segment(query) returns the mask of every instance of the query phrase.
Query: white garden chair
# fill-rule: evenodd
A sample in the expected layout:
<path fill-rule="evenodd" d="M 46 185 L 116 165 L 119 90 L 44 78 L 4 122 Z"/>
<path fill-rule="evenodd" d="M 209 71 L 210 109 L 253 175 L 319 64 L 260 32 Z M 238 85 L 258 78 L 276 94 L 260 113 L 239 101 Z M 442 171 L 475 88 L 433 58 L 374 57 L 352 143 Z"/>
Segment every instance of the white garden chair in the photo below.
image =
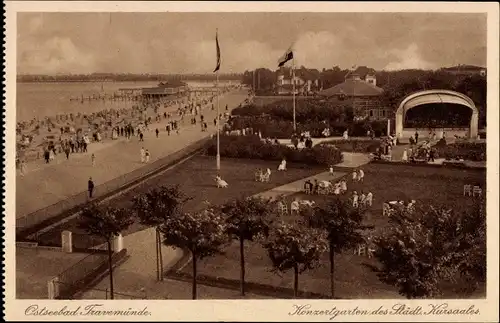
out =
<path fill-rule="evenodd" d="M 466 196 L 472 196 L 472 186 L 468 184 L 467 184 L 463 186 L 463 195 Z"/>
<path fill-rule="evenodd" d="M 280 214 L 281 215 L 286 215 L 288 214 L 288 210 L 287 205 L 283 202 L 279 201 L 281 202 L 278 202 L 278 211 Z"/>
<path fill-rule="evenodd" d="M 473 188 L 472 195 L 473 197 L 477 196 L 481 197 L 482 193 L 482 189 L 478 186 L 474 186 Z"/>

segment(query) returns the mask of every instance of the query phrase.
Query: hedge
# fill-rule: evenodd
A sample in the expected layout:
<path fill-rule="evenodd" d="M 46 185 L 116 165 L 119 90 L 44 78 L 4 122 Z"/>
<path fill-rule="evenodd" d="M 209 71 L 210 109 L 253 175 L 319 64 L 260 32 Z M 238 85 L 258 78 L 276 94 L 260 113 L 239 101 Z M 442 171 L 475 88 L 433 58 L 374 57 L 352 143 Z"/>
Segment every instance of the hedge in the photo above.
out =
<path fill-rule="evenodd" d="M 486 143 L 479 143 L 463 142 L 461 143 L 457 143 L 445 145 L 434 146 L 437 151 L 438 156 L 450 160 L 457 159 L 461 159 L 473 161 L 486 161 Z"/>
<path fill-rule="evenodd" d="M 347 128 L 351 137 L 363 137 L 367 135 L 367 130 L 372 129 L 376 137 L 384 136 L 386 129 L 386 121 L 363 121 L 347 123 L 342 121 L 322 121 L 310 120 L 306 122 L 297 122 L 297 132 L 309 131 L 312 137 L 317 138 L 324 137 L 322 133 L 325 128 L 329 128 L 332 136 L 341 136 Z M 263 137 L 283 139 L 290 139 L 294 132 L 293 127 L 293 121 L 278 118 L 271 116 L 232 116 L 228 124 L 230 130 L 237 130 L 245 128 L 252 128 L 256 132 L 260 131 Z"/>
<path fill-rule="evenodd" d="M 331 140 L 323 142 L 323 144 L 332 145 L 344 152 L 353 152 L 370 153 L 374 153 L 381 145 L 381 140 L 362 140 L 350 139 L 348 140 Z"/>
<path fill-rule="evenodd" d="M 342 162 L 343 158 L 340 150 L 334 146 L 321 144 L 310 148 L 298 149 L 279 144 L 265 143 L 257 135 L 243 136 L 232 136 L 222 135 L 220 138 L 220 155 L 223 157 L 256 159 L 281 161 L 284 157 L 287 161 L 308 164 L 330 166 Z M 215 156 L 217 151 L 216 139 L 215 138 L 206 145 L 205 153 L 209 155 Z"/>

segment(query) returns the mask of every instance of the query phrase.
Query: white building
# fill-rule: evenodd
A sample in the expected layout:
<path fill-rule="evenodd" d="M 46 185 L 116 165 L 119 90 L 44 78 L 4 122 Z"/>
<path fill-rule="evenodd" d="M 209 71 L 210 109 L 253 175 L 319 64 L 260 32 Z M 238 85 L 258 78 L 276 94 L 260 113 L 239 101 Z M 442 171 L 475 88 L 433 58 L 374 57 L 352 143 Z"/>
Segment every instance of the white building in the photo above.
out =
<path fill-rule="evenodd" d="M 277 94 L 283 95 L 288 94 L 292 94 L 293 90 L 293 84 L 295 81 L 295 94 L 307 95 L 319 90 L 320 78 L 320 71 L 313 69 L 307 69 L 303 67 L 295 70 L 295 76 L 292 81 L 292 72 L 290 68 L 281 68 L 277 73 Z"/>

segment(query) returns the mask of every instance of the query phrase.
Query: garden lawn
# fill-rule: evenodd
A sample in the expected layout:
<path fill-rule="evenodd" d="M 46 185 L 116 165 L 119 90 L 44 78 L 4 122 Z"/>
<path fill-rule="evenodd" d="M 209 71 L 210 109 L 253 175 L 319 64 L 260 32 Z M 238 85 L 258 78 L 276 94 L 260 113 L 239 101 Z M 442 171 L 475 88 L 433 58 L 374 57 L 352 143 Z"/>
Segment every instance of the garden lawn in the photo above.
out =
<path fill-rule="evenodd" d="M 463 184 L 481 185 L 484 189 L 486 180 L 484 171 L 454 169 L 399 165 L 369 164 L 362 168 L 365 173 L 364 183 L 352 183 L 350 174 L 345 176 L 348 183 L 348 192 L 343 198 L 349 198 L 353 191 L 368 193 L 370 190 L 374 195 L 374 203 L 364 224 L 374 226 L 374 230 L 366 235 L 376 234 L 388 226 L 388 219 L 382 216 L 382 205 L 385 201 L 414 199 L 419 203 L 431 203 L 435 205 L 446 205 L 460 211 L 473 205 L 473 197 L 463 197 Z M 336 256 L 335 277 L 336 297 L 344 299 L 363 298 L 402 298 L 393 287 L 380 282 L 369 266 L 377 266 L 377 261 L 373 258 L 355 255 L 351 250 Z M 246 262 L 246 281 L 278 287 L 293 288 L 293 271 L 280 276 L 271 272 L 272 266 L 265 250 L 257 243 L 246 242 L 245 250 Z M 198 273 L 201 275 L 231 279 L 238 283 L 240 269 L 238 244 L 234 243 L 226 249 L 224 255 L 208 258 L 198 262 Z M 308 292 L 329 295 L 329 268 L 328 255 L 324 254 L 320 267 L 303 273 L 299 278 L 299 289 Z M 302 193 L 297 193 L 286 198 L 289 204 L 294 198 L 314 200 L 318 203 L 324 203 L 331 196 L 306 195 Z M 459 297 L 452 289 L 444 295 L 453 298 Z M 191 274 L 191 265 L 189 264 L 181 270 L 186 274 Z M 286 216 L 284 221 L 295 221 L 297 216 Z M 474 297 L 484 297 L 484 288 Z"/>
<path fill-rule="evenodd" d="M 287 172 L 280 172 L 276 171 L 278 163 L 274 161 L 268 161 L 221 158 L 220 176 L 229 183 L 229 187 L 224 189 L 216 187 L 214 178 L 216 174 L 214 157 L 197 156 L 158 176 L 150 179 L 136 187 L 114 198 L 106 203 L 116 207 L 130 208 L 134 197 L 149 190 L 162 185 L 179 185 L 181 190 L 193 199 L 186 204 L 186 211 L 196 211 L 205 207 L 204 200 L 217 205 L 241 196 L 250 196 L 273 188 L 294 181 L 322 172 L 325 168 L 287 162 Z M 37 239 L 40 245 L 61 246 L 61 233 L 64 229 L 73 232 L 74 248 L 88 248 L 104 242 L 96 237 L 88 235 L 78 227 L 79 219 L 75 218 L 63 224 L 54 228 L 47 232 L 39 235 Z M 273 171 L 269 182 L 263 183 L 254 181 L 254 173 L 259 168 L 269 168 Z M 126 235 L 146 228 L 142 224 L 135 223 L 122 235 Z"/>

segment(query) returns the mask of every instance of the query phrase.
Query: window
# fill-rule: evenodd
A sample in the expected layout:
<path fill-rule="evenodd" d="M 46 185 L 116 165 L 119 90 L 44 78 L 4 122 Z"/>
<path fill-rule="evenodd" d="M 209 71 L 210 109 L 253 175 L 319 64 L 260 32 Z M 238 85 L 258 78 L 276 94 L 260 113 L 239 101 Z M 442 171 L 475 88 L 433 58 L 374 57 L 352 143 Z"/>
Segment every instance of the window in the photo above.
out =
<path fill-rule="evenodd" d="M 373 110 L 369 110 L 369 116 L 372 117 L 374 116 L 374 111 Z"/>
<path fill-rule="evenodd" d="M 385 117 L 386 115 L 386 110 L 382 110 L 382 116 Z"/>

